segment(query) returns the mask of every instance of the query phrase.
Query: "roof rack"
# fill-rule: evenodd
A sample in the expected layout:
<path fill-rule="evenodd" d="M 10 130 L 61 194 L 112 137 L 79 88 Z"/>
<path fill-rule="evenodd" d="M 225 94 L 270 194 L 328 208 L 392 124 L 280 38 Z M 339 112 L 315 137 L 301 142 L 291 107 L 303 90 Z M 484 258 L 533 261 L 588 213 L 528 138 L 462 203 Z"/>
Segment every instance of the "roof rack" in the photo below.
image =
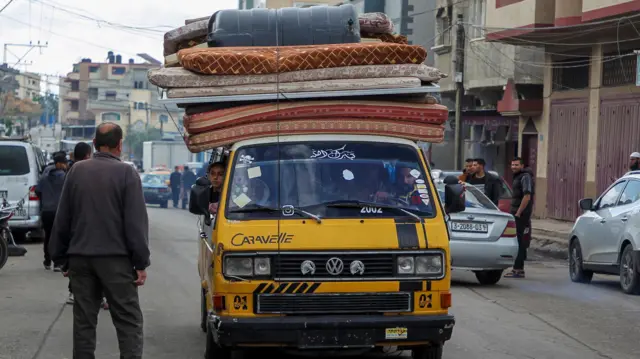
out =
<path fill-rule="evenodd" d="M 26 142 L 30 142 L 31 139 L 30 136 L 24 136 L 20 137 L 0 137 L 0 141 L 15 141 Z"/>
<path fill-rule="evenodd" d="M 175 98 L 160 98 L 159 102 L 165 104 L 198 104 L 223 102 L 266 101 L 301 99 L 311 99 L 341 97 L 370 96 L 383 95 L 400 95 L 421 94 L 436 93 L 440 92 L 440 86 L 435 84 L 428 84 L 420 87 L 408 88 L 395 88 L 377 89 L 355 90 L 333 91 L 301 92 L 288 92 L 242 95 L 218 96 Z"/>

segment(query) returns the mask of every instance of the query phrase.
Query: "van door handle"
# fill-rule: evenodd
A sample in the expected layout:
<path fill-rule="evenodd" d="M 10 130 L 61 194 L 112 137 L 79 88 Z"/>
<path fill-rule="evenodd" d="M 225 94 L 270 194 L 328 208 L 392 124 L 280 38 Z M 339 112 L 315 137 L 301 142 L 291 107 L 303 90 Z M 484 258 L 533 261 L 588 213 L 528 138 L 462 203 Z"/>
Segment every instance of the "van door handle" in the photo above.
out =
<path fill-rule="evenodd" d="M 628 217 L 624 216 L 626 217 L 622 217 L 621 220 L 622 221 L 624 222 L 628 221 Z"/>
<path fill-rule="evenodd" d="M 602 219 L 601 218 L 600 223 L 606 223 L 606 219 Z"/>

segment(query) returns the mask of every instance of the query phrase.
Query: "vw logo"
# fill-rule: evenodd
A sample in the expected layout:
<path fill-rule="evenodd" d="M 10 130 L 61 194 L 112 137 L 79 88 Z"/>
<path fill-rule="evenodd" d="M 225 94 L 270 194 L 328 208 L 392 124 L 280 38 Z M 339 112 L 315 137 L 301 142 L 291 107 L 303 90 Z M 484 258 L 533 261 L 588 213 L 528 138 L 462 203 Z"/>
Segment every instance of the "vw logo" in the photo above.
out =
<path fill-rule="evenodd" d="M 304 260 L 301 264 L 300 268 L 303 275 L 314 275 L 316 270 L 316 267 L 313 261 L 308 260 Z"/>
<path fill-rule="evenodd" d="M 365 270 L 365 267 L 363 262 L 358 260 L 354 260 L 356 261 L 351 262 L 350 267 L 350 273 L 353 275 L 360 274 L 358 275 L 363 275 Z"/>
<path fill-rule="evenodd" d="M 326 269 L 328 273 L 335 276 L 341 274 L 344 268 L 344 264 L 342 260 L 341 259 L 336 257 L 331 257 L 326 263 Z"/>

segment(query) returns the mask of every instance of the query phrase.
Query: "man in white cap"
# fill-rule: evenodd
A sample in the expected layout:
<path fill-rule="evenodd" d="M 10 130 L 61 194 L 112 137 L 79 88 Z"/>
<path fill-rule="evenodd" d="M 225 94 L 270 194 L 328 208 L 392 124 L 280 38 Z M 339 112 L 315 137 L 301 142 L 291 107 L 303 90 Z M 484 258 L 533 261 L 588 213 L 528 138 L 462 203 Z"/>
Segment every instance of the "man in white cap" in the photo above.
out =
<path fill-rule="evenodd" d="M 640 152 L 633 152 L 630 156 L 630 160 L 629 167 L 630 171 L 640 170 Z"/>

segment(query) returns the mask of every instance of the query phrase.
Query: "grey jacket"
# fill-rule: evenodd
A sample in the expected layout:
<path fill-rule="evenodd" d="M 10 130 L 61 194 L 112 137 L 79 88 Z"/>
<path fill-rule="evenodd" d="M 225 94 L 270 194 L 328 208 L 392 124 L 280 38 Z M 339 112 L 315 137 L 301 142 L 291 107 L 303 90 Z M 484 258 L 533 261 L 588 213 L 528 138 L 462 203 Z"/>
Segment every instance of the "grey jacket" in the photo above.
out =
<path fill-rule="evenodd" d="M 148 242 L 148 217 L 140 177 L 133 168 L 111 154 L 96 152 L 91 159 L 75 163 L 67 174 L 62 193 L 49 244 L 49 248 L 53 261 L 58 265 L 65 266 L 68 256 L 126 256 L 130 258 L 135 269 L 144 269 L 150 265 L 150 254 Z"/>

